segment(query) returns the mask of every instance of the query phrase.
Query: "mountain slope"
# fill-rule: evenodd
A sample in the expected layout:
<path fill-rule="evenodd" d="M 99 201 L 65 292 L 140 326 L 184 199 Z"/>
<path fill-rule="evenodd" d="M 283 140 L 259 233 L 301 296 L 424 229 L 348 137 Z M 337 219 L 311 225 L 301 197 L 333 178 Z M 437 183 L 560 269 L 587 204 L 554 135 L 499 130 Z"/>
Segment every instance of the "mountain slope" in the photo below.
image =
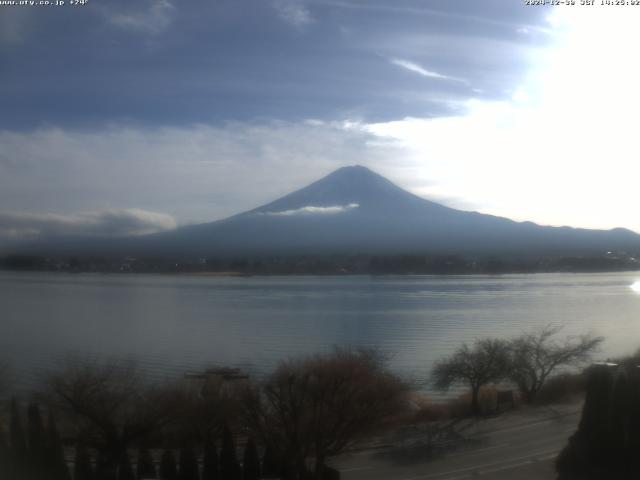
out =
<path fill-rule="evenodd" d="M 611 250 L 640 250 L 640 236 L 626 229 L 594 230 L 541 226 L 528 222 L 517 222 L 504 218 L 453 209 L 421 198 L 406 191 L 365 167 L 353 166 L 342 168 L 302 189 L 255 209 L 220 221 L 192 226 L 139 238 L 127 243 L 126 249 L 133 254 L 208 256 L 355 253 L 445 253 L 556 254 L 596 254 Z"/>

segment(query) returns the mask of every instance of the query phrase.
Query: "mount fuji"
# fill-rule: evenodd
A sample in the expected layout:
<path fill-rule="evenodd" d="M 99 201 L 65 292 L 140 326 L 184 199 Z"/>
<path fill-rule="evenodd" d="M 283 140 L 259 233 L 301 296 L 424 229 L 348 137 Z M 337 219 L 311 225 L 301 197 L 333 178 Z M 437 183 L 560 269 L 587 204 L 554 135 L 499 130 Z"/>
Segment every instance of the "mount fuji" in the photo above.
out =
<path fill-rule="evenodd" d="M 450 208 L 412 194 L 363 166 L 349 166 L 337 170 L 325 177 L 301 189 L 260 207 L 219 221 L 183 227 L 174 230 L 126 240 L 126 249 L 134 254 L 197 256 L 265 255 L 367 253 L 395 254 L 414 253 L 439 254 L 507 254 L 522 255 L 601 254 L 611 250 L 640 250 L 640 235 L 625 229 L 599 230 L 543 226 L 530 222 L 518 222 L 505 218 Z"/>

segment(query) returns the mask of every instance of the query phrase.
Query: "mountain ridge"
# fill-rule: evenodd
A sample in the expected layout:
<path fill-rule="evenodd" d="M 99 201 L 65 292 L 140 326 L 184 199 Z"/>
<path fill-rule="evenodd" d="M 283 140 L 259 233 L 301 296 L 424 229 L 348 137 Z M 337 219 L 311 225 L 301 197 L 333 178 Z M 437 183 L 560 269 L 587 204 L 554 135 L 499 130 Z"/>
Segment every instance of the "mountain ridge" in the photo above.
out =
<path fill-rule="evenodd" d="M 173 239 L 184 248 L 203 254 L 234 255 L 369 253 L 464 253 L 496 253 L 513 252 L 543 254 L 586 252 L 591 253 L 632 247 L 640 249 L 640 235 L 627 229 L 597 230 L 568 227 L 543 226 L 529 221 L 519 222 L 503 217 L 454 209 L 420 197 L 401 188 L 382 176 L 360 165 L 343 167 L 300 189 L 261 206 L 215 222 L 205 223 L 146 237 L 156 239 Z M 160 241 L 157 246 L 163 251 L 170 251 L 170 242 Z"/>
<path fill-rule="evenodd" d="M 365 254 L 494 255 L 596 255 L 615 250 L 640 252 L 640 235 L 627 229 L 595 230 L 570 227 L 543 226 L 529 221 L 519 222 L 503 217 L 454 209 L 415 195 L 365 167 L 357 165 L 343 167 L 302 188 L 253 209 L 216 221 L 180 227 L 176 229 L 138 237 L 116 238 L 65 238 L 33 245 L 31 250 L 69 254 L 172 257 L 241 257 L 303 255 Z"/>

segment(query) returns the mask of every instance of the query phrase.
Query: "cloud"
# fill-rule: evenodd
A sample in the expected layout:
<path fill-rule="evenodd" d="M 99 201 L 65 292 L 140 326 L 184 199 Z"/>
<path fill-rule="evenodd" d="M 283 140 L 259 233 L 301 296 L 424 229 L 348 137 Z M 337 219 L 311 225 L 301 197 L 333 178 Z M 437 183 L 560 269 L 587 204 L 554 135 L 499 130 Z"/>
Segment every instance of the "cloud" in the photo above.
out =
<path fill-rule="evenodd" d="M 158 34 L 165 30 L 170 24 L 172 19 L 171 14 L 175 8 L 169 0 L 155 0 L 147 6 L 144 10 L 124 13 L 115 13 L 107 12 L 107 17 L 111 23 L 123 29 L 148 34 Z"/>
<path fill-rule="evenodd" d="M 418 64 L 410 61 L 396 58 L 390 60 L 391 63 L 400 67 L 428 78 L 432 78 L 453 81 L 458 82 L 467 83 L 466 80 L 458 78 L 445 75 L 432 71 L 428 70 L 424 68 Z"/>
<path fill-rule="evenodd" d="M 410 59 L 428 71 L 452 78 L 463 78 L 495 99 L 513 85 L 513 77 L 520 72 L 530 51 L 543 45 L 533 34 L 530 41 L 514 33 L 517 26 L 531 24 L 548 9 L 524 9 L 492 0 L 477 8 L 466 2 L 463 8 L 440 1 L 422 16 L 410 10 L 388 11 L 387 2 L 352 2 L 357 8 L 343 8 L 307 0 L 222 0 L 188 3 L 171 0 L 111 0 L 71 11 L 65 9 L 9 8 L 0 13 L 0 63 L 3 67 L 0 103 L 7 114 L 0 117 L 0 129 L 33 129 L 48 125 L 99 129 L 111 123 L 129 122 L 150 126 L 185 126 L 197 123 L 219 124 L 228 120 L 281 119 L 295 121 L 310 117 L 327 120 L 353 118 L 377 121 L 413 115 L 435 116 L 450 113 L 455 107 L 439 99 L 465 100 L 471 92 L 459 82 L 433 79 L 425 90 L 425 76 L 399 68 L 389 68 L 389 58 Z M 82 48 L 59 49 L 53 57 L 41 48 L 43 44 L 71 45 L 82 37 Z M 493 23 L 471 20 L 459 12 L 478 13 Z M 505 20 L 510 28 L 496 28 L 494 20 Z M 41 89 L 41 78 L 47 78 L 47 89 Z"/>
<path fill-rule="evenodd" d="M 304 27 L 313 21 L 311 14 L 307 6 L 300 0 L 273 0 L 273 6 L 278 14 L 278 16 L 291 25 L 299 29 Z"/>
<path fill-rule="evenodd" d="M 347 205 L 329 206 L 325 207 L 315 206 L 307 206 L 296 209 L 281 211 L 260 213 L 262 214 L 274 216 L 283 216 L 306 215 L 315 215 L 340 214 L 359 207 L 358 203 L 352 203 Z"/>
<path fill-rule="evenodd" d="M 71 235 L 94 236 L 118 236 L 141 235 L 175 228 L 177 224 L 174 218 L 166 214 L 135 209 L 114 209 L 108 210 L 70 214 L 0 212 L 0 238 L 11 239 L 19 239 L 29 237 Z"/>
<path fill-rule="evenodd" d="M 340 167 L 353 164 L 364 164 L 395 180 L 402 179 L 404 165 L 400 150 L 390 142 L 382 141 L 357 122 L 329 122 L 313 120 L 306 122 L 233 122 L 220 126 L 195 125 L 187 127 L 150 128 L 115 125 L 100 131 L 48 128 L 30 132 L 0 131 L 0 204 L 4 210 L 34 212 L 74 212 L 79 204 L 89 211 L 131 208 L 165 212 L 178 219 L 181 224 L 210 221 L 255 208 L 310 183 Z"/>

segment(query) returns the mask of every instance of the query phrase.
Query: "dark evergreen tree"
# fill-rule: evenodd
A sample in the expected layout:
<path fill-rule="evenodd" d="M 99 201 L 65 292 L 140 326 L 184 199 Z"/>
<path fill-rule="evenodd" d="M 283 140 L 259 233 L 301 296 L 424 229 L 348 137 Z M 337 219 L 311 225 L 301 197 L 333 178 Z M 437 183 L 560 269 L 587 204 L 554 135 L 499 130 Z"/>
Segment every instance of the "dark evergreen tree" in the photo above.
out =
<path fill-rule="evenodd" d="M 114 466 L 114 462 L 110 461 L 105 455 L 99 452 L 96 462 L 95 475 L 96 480 L 117 480 L 117 462 Z"/>
<path fill-rule="evenodd" d="M 27 449 L 25 436 L 19 405 L 16 399 L 14 397 L 11 402 L 10 423 L 10 443 L 13 456 L 17 462 L 21 463 L 25 461 L 27 457 Z"/>
<path fill-rule="evenodd" d="M 222 480 L 239 480 L 241 477 L 241 471 L 238 463 L 234 439 L 231 431 L 228 426 L 225 426 L 223 430 L 222 444 L 220 452 L 220 472 Z"/>
<path fill-rule="evenodd" d="M 324 480 L 340 480 L 341 476 L 340 471 L 333 468 L 325 465 L 322 470 L 321 477 Z"/>
<path fill-rule="evenodd" d="M 199 472 L 198 459 L 195 450 L 190 446 L 185 446 L 180 449 L 179 456 L 179 476 L 180 480 L 199 480 Z"/>
<path fill-rule="evenodd" d="M 45 463 L 50 474 L 51 480 L 70 480 L 71 478 L 64 454 L 64 449 L 53 413 L 49 412 L 47 424 L 47 439 L 45 443 Z"/>
<path fill-rule="evenodd" d="M 14 397 L 11 402 L 10 419 L 10 428 L 9 437 L 10 443 L 12 475 L 16 478 L 26 478 L 32 475 L 29 459 L 25 433 L 23 425 L 21 410 L 18 402 Z"/>
<path fill-rule="evenodd" d="M 175 457 L 171 450 L 165 450 L 162 455 L 160 463 L 159 476 L 160 480 L 179 480 L 176 464 Z"/>
<path fill-rule="evenodd" d="M 262 474 L 264 478 L 277 478 L 281 476 L 282 472 L 281 465 L 273 448 L 268 444 L 263 455 L 262 464 Z"/>
<path fill-rule="evenodd" d="M 94 480 L 95 476 L 91 458 L 89 454 L 85 448 L 81 445 L 77 445 L 76 448 L 74 466 L 74 480 Z"/>
<path fill-rule="evenodd" d="M 612 390 L 611 397 L 611 412 L 609 418 L 607 451 L 603 453 L 605 464 L 613 476 L 618 475 L 634 478 L 629 469 L 630 458 L 636 452 L 630 452 L 628 448 L 630 434 L 629 430 L 631 405 L 630 404 L 630 392 L 631 386 L 625 370 L 621 368 L 615 379 Z"/>
<path fill-rule="evenodd" d="M 608 424 L 609 404 L 613 383 L 613 369 L 606 366 L 596 366 L 590 370 L 587 381 L 585 401 L 581 418 L 579 428 L 590 440 L 606 442 Z"/>
<path fill-rule="evenodd" d="M 585 403 L 583 407 L 581 419 L 577 430 L 569 439 L 568 445 L 562 450 L 556 461 L 556 470 L 558 471 L 560 480 L 570 480 L 582 478 L 587 479 L 596 478 L 596 471 L 603 463 L 603 452 L 607 450 L 609 401 L 611 393 L 612 381 L 612 370 L 604 366 L 600 366 L 590 369 L 587 379 Z"/>
<path fill-rule="evenodd" d="M 5 478 L 9 479 L 14 477 L 12 470 L 12 460 L 11 453 L 6 433 L 0 423 L 0 478 L 4 479 Z"/>
<path fill-rule="evenodd" d="M 120 460 L 118 468 L 118 480 L 136 480 L 136 476 L 132 467 L 128 453 L 124 452 Z"/>
<path fill-rule="evenodd" d="M 151 454 L 149 450 L 145 448 L 141 448 L 138 452 L 137 471 L 137 480 L 148 479 L 157 479 L 157 474 L 154 462 Z"/>
<path fill-rule="evenodd" d="M 202 480 L 218 480 L 221 478 L 219 472 L 219 462 L 216 445 L 209 437 L 205 442 L 205 446 L 203 460 Z"/>
<path fill-rule="evenodd" d="M 628 450 L 631 456 L 630 461 L 630 467 L 632 471 L 640 472 L 640 455 L 636 455 L 640 450 L 640 373 L 638 368 L 631 369 L 630 382 L 633 384 L 629 391 L 630 396 L 629 401 L 630 408 L 628 421 L 629 431 L 629 435 Z"/>
<path fill-rule="evenodd" d="M 39 405 L 32 403 L 27 406 L 27 433 L 29 457 L 29 463 L 32 470 L 44 471 L 45 467 L 45 432 Z"/>
<path fill-rule="evenodd" d="M 260 460 L 256 445 L 252 438 L 249 438 L 245 446 L 243 461 L 243 480 L 260 480 Z"/>
<path fill-rule="evenodd" d="M 562 451 L 555 462 L 559 480 L 625 480 L 633 478 L 640 478 L 639 463 L 636 457 L 639 440 L 634 429 L 640 426 L 640 412 L 638 408 L 640 380 L 635 367 L 631 369 L 606 364 L 591 367 L 588 375 L 586 396 L 581 419 L 578 429 L 570 438 L 568 444 Z"/>

